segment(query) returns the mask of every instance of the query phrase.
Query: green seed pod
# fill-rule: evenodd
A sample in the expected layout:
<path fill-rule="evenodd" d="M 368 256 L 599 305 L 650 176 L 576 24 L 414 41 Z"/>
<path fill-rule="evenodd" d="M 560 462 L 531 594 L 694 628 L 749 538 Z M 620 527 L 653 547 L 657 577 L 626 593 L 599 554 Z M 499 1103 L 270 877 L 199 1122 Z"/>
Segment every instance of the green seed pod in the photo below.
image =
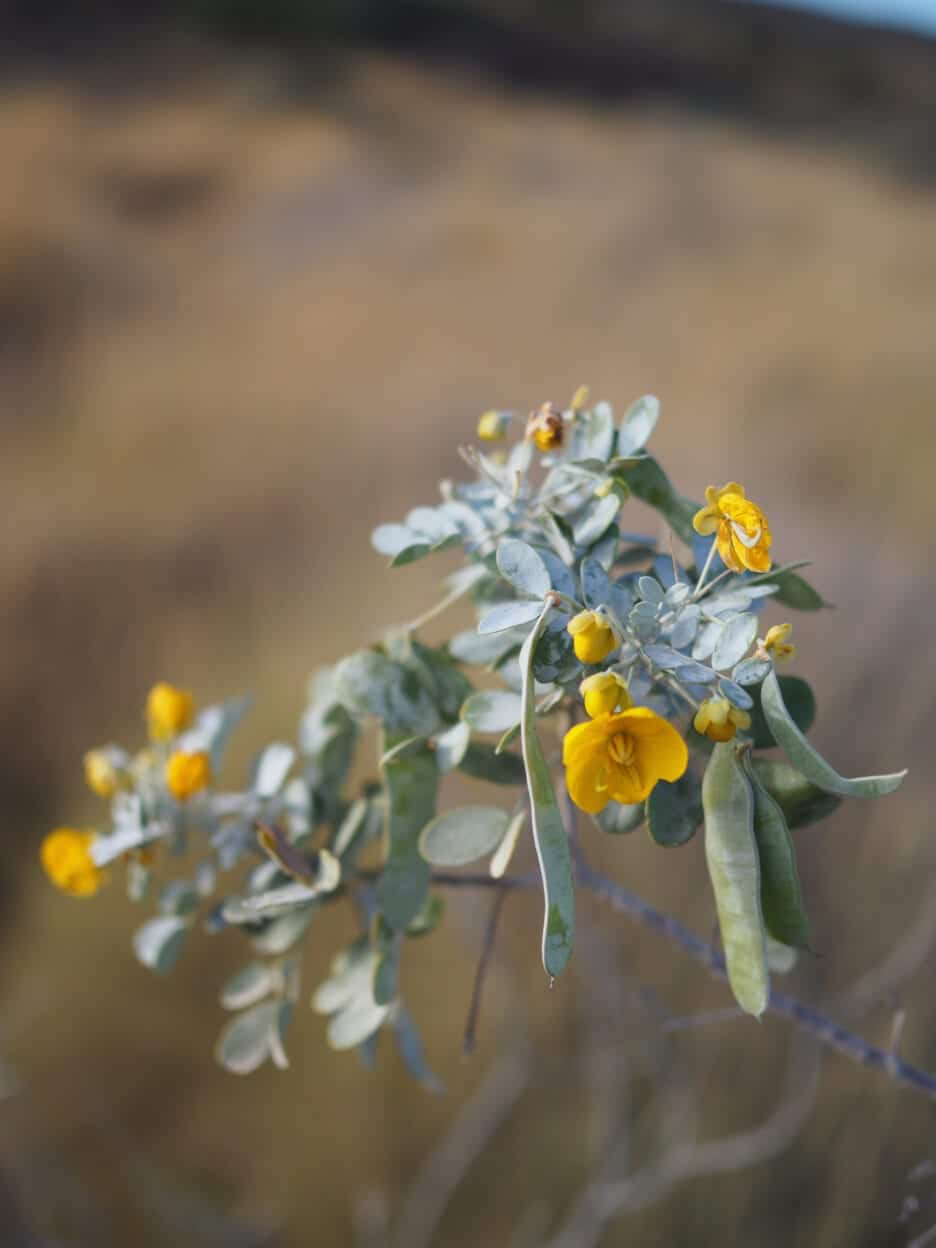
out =
<path fill-rule="evenodd" d="M 752 765 L 750 754 L 746 751 L 742 762 L 751 786 L 754 800 L 754 827 L 761 877 L 761 905 L 767 930 L 774 939 L 794 948 L 809 948 L 809 927 L 796 866 L 795 849 L 782 809 L 763 785 Z"/>
<path fill-rule="evenodd" d="M 766 954 L 766 938 L 760 900 L 760 871 L 754 831 L 754 800 L 751 785 L 738 759 L 734 743 L 716 743 L 705 773 L 702 786 L 706 860 L 713 888 L 730 984 L 738 1004 L 747 1012 L 758 1017 L 764 1012 L 769 996 L 769 976 Z"/>

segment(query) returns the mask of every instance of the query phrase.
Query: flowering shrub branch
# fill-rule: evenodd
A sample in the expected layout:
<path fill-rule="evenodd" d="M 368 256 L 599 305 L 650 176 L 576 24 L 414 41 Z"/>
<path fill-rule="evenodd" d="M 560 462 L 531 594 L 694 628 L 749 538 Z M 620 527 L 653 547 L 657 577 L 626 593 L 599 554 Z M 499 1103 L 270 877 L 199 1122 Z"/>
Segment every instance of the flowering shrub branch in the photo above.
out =
<path fill-rule="evenodd" d="M 873 798 L 895 790 L 905 773 L 847 779 L 818 754 L 806 735 L 816 707 L 807 682 L 775 671 L 796 653 L 786 621 L 762 630 L 760 615 L 771 604 L 814 611 L 825 604 L 794 563 L 775 565 L 768 519 L 737 482 L 706 489 L 704 506 L 679 494 L 646 446 L 660 415 L 656 399 L 642 398 L 617 421 L 608 403 L 591 404 L 583 388 L 564 411 L 547 403 L 530 415 L 517 442 L 501 450 L 516 419 L 509 412 L 486 411 L 476 431 L 486 450 L 463 449 L 473 480 L 441 484 L 441 501 L 376 529 L 372 543 L 395 567 L 456 547 L 466 556 L 435 609 L 313 677 L 296 744 L 275 741 L 262 751 L 244 789 L 220 788 L 225 747 L 248 705 L 244 698 L 197 711 L 192 694 L 160 682 L 146 700 L 147 745 L 135 754 L 111 744 L 85 755 L 85 778 L 111 811 L 102 831 L 57 828 L 41 847 L 41 862 L 53 883 L 73 896 L 92 896 L 119 865 L 131 897 L 158 905 L 133 936 L 137 958 L 156 971 L 169 971 L 195 929 L 241 931 L 252 956 L 221 989 L 221 1004 L 232 1013 L 216 1048 L 228 1070 L 245 1074 L 267 1061 L 286 1066 L 285 1034 L 300 994 L 303 937 L 323 907 L 351 902 L 360 917 L 360 936 L 335 956 L 330 975 L 311 996 L 335 1049 L 356 1049 L 370 1062 L 381 1031 L 392 1031 L 404 1063 L 427 1087 L 436 1085 L 399 988 L 399 968 L 409 941 L 430 934 L 445 913 L 439 887 L 459 883 L 543 891 L 542 961 L 549 976 L 561 975 L 574 951 L 576 885 L 661 932 L 728 982 L 740 1007 L 756 1016 L 772 1008 L 845 1052 L 932 1092 L 929 1080 L 771 988 L 771 978 L 809 946 L 809 930 L 791 831 L 828 815 L 843 797 Z M 682 846 L 702 828 L 723 954 L 588 867 L 569 832 L 573 807 L 587 813 L 601 833 L 619 836 L 643 825 L 663 850 Z M 420 628 L 465 597 L 474 602 L 478 626 L 435 647 L 418 640 Z M 439 810 L 440 779 L 455 770 L 485 782 L 504 797 L 487 803 Z M 628 503 L 633 497 L 655 509 L 672 533 L 662 550 L 654 536 L 632 532 Z M 349 790 L 350 766 L 377 725 L 379 778 Z M 507 874 L 515 848 L 529 834 L 536 849 L 540 877 L 533 882 Z M 457 870 L 487 857 L 488 873 L 466 877 Z M 189 873 L 172 870 L 185 854 Z M 778 745 L 786 759 L 763 756 Z"/>

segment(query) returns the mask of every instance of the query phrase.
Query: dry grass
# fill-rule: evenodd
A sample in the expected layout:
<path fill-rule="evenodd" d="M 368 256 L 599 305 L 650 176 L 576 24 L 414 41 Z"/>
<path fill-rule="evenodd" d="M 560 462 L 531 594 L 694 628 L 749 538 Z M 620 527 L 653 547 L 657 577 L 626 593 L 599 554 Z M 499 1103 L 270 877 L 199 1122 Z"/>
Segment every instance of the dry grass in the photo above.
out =
<path fill-rule="evenodd" d="M 589 1105 L 571 1056 L 580 1047 L 575 976 L 547 994 L 535 961 L 536 912 L 520 898 L 507 914 L 507 972 L 492 982 L 481 1053 L 467 1066 L 456 1057 L 480 919 L 469 901 L 456 905 L 446 934 L 415 955 L 406 982 L 451 1095 L 437 1102 L 414 1090 L 387 1057 L 374 1077 L 324 1050 L 319 1021 L 302 1015 L 293 1031 L 294 1072 L 239 1082 L 212 1069 L 207 1055 L 220 1019 L 209 993 L 238 955 L 224 940 L 195 953 L 168 984 L 151 980 L 128 955 L 131 909 L 114 890 L 92 908 L 54 898 L 35 872 L 32 853 L 45 819 L 91 816 L 77 761 L 88 744 L 136 732 L 142 691 L 160 675 L 193 685 L 206 700 L 250 685 L 260 698 L 248 745 L 293 727 L 307 672 L 433 600 L 435 568 L 386 573 L 366 545 L 369 528 L 432 493 L 483 407 L 565 398 L 582 379 L 620 403 L 650 388 L 665 399 L 658 449 L 688 493 L 738 474 L 768 506 L 784 558 L 813 553 L 818 581 L 840 612 L 802 622 L 802 668 L 820 691 L 819 739 L 846 768 L 915 766 L 906 791 L 875 808 L 850 807 L 820 832 L 801 833 L 802 866 L 823 957 L 796 975 L 805 994 L 838 988 L 891 946 L 927 895 L 934 859 L 926 822 L 935 671 L 924 615 L 934 604 L 926 557 L 932 520 L 936 199 L 839 154 L 656 106 L 611 112 L 499 92 L 361 55 L 300 107 L 283 99 L 275 67 L 213 69 L 167 90 L 107 96 L 42 83 L 0 97 L 0 413 L 7 522 L 0 531 L 0 718 L 9 842 L 26 851 L 5 875 L 11 907 L 2 962 L 6 1053 L 28 1083 L 27 1099 L 3 1104 L 5 1162 L 24 1183 L 38 1170 L 76 1244 L 144 1242 L 182 1242 L 145 1203 L 155 1180 L 130 1171 L 132 1150 L 182 1188 L 204 1190 L 239 1213 L 281 1217 L 289 1245 L 349 1243 L 351 1197 L 377 1187 L 394 1197 L 472 1087 L 523 1003 L 537 1047 L 558 1059 L 564 1090 L 534 1089 L 471 1176 L 439 1242 L 504 1244 L 538 1199 L 558 1212 L 586 1166 Z M 884 1242 L 899 1208 L 902 1176 L 930 1145 L 930 1107 L 897 1095 L 876 1076 L 828 1062 L 818 1113 L 792 1156 L 765 1172 L 692 1184 L 616 1229 L 607 1243 L 754 1242 L 787 1247 Z M 737 1022 L 680 1041 L 705 1079 L 704 1130 L 730 1129 L 767 1112 L 786 1039 L 781 1027 Z M 665 855 L 639 838 L 590 848 L 606 867 L 706 932 L 712 920 L 698 847 Z M 613 973 L 653 985 L 676 1012 L 722 1004 L 725 997 L 650 938 L 594 917 L 611 941 Z M 932 1010 L 922 977 L 907 989 L 906 1055 L 936 1066 Z M 614 1040 L 626 1061 L 646 1038 L 633 1018 Z M 316 974 L 343 925 L 337 918 L 310 952 Z M 63 1197 L 69 1174 L 87 1184 L 82 1200 Z"/>

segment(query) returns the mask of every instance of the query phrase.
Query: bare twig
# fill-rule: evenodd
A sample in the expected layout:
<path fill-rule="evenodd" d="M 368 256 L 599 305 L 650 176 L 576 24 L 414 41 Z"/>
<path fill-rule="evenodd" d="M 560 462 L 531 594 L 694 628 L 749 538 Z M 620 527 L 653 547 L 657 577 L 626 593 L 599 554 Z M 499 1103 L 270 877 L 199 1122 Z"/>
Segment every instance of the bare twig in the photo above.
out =
<path fill-rule="evenodd" d="M 473 986 L 463 1040 L 463 1053 L 468 1056 L 475 1051 L 477 1027 L 484 984 L 492 955 L 501 911 L 507 892 L 502 890 L 495 895 L 489 914 Z"/>

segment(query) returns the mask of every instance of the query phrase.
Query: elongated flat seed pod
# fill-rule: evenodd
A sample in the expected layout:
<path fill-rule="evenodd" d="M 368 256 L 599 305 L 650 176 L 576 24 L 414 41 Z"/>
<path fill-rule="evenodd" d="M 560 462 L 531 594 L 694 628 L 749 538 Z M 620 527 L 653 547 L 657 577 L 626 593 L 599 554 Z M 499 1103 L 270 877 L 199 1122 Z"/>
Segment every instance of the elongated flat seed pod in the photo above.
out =
<path fill-rule="evenodd" d="M 753 825 L 754 799 L 750 783 L 738 759 L 734 743 L 728 742 L 715 745 L 703 779 L 702 792 L 705 828 L 704 840 L 707 865 L 713 888 L 730 984 L 738 1004 L 747 1012 L 758 1017 L 764 1012 L 769 996 L 769 976 L 766 954 L 766 939 L 760 899 L 760 870 Z"/>

